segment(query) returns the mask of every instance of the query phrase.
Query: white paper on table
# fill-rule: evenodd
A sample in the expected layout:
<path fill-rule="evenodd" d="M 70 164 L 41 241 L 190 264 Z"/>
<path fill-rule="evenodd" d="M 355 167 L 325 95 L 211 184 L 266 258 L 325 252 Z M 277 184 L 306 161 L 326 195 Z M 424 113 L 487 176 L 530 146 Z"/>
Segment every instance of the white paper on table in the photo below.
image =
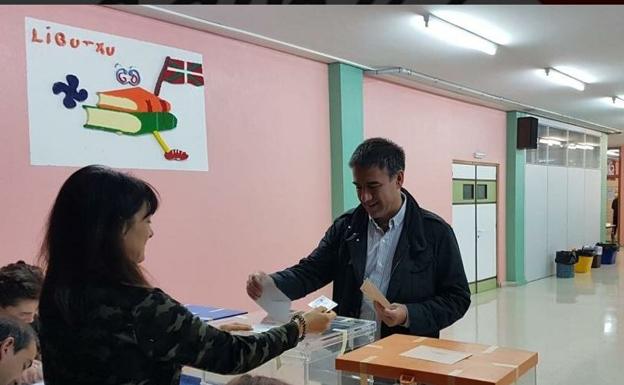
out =
<path fill-rule="evenodd" d="M 333 309 L 338 306 L 338 304 L 324 295 L 321 295 L 321 296 L 309 303 L 308 306 L 314 308 L 314 309 L 318 307 L 323 307 L 328 311 L 332 310 Z"/>
<path fill-rule="evenodd" d="M 290 314 L 291 300 L 282 292 L 278 289 L 271 277 L 267 276 L 262 280 L 262 296 L 255 301 L 263 309 L 264 309 L 271 318 L 277 321 L 284 322 L 288 322 L 290 319 Z"/>
<path fill-rule="evenodd" d="M 471 356 L 472 354 L 464 352 L 455 351 L 423 345 L 422 345 L 400 354 L 400 356 L 425 360 L 439 363 L 452 365 Z"/>
<path fill-rule="evenodd" d="M 376 286 L 367 278 L 363 283 L 360 289 L 371 301 L 375 301 L 382 305 L 385 308 L 389 308 L 391 304 L 390 303 Z"/>

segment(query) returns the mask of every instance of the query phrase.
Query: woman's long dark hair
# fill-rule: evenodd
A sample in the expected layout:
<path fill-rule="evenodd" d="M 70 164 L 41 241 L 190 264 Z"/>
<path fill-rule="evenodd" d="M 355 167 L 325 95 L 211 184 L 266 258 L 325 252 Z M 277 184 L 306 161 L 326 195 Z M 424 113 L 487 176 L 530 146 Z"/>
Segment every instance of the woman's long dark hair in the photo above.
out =
<path fill-rule="evenodd" d="M 122 243 L 122 233 L 124 225 L 128 225 L 135 214 L 146 204 L 148 209 L 148 215 L 152 214 L 158 209 L 158 200 L 157 193 L 151 185 L 139 179 L 104 166 L 89 165 L 73 173 L 62 186 L 55 201 L 48 218 L 47 229 L 41 249 L 41 257 L 46 270 L 46 274 L 42 291 L 42 302 L 53 302 L 56 308 L 67 321 L 71 320 L 76 313 L 72 311 L 72 303 L 79 302 L 80 292 L 89 285 L 125 284 L 143 286 L 149 285 L 140 267 L 125 254 Z"/>

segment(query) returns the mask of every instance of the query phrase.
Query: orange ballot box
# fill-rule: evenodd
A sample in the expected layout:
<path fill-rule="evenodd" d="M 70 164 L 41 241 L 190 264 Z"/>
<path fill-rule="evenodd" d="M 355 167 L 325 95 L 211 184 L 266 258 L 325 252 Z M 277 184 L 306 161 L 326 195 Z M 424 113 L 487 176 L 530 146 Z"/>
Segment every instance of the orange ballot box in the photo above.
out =
<path fill-rule="evenodd" d="M 399 380 L 401 384 L 456 385 L 536 385 L 536 367 L 538 360 L 538 353 L 501 347 L 406 335 L 395 334 L 337 357 L 335 369 L 359 374 L 361 384 L 370 384 L 370 378 Z"/>

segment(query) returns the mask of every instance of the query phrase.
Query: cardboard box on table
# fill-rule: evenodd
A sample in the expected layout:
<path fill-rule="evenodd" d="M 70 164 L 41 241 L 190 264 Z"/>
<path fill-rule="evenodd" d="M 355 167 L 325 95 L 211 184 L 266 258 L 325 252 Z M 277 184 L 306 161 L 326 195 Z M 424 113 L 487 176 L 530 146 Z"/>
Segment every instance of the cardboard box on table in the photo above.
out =
<path fill-rule="evenodd" d="M 410 384 L 423 383 L 429 385 L 536 385 L 536 367 L 538 360 L 538 353 L 501 347 L 406 335 L 395 334 L 340 356 L 336 360 L 336 370 L 360 374 L 362 384 L 370 383 L 368 377 L 382 378 L 400 380 L 402 384 Z M 471 356 L 452 365 L 402 356 L 400 355 L 420 345 L 461 352 L 471 353 Z"/>

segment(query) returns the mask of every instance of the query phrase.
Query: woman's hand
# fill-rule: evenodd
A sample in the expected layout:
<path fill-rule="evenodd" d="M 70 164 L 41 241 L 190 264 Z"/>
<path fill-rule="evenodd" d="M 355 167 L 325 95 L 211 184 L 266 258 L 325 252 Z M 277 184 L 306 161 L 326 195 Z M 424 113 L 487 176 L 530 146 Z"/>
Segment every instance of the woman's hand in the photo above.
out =
<path fill-rule="evenodd" d="M 306 332 L 312 334 L 316 334 L 321 333 L 327 330 L 330 325 L 332 320 L 336 318 L 336 313 L 332 311 L 328 311 L 323 307 L 319 307 L 314 309 L 303 314 L 304 319 L 306 324 Z"/>
<path fill-rule="evenodd" d="M 229 323 L 223 324 L 218 326 L 219 329 L 226 332 L 241 331 L 251 331 L 252 329 L 251 325 L 246 324 L 237 322 L 231 322 L 233 323 Z"/>

